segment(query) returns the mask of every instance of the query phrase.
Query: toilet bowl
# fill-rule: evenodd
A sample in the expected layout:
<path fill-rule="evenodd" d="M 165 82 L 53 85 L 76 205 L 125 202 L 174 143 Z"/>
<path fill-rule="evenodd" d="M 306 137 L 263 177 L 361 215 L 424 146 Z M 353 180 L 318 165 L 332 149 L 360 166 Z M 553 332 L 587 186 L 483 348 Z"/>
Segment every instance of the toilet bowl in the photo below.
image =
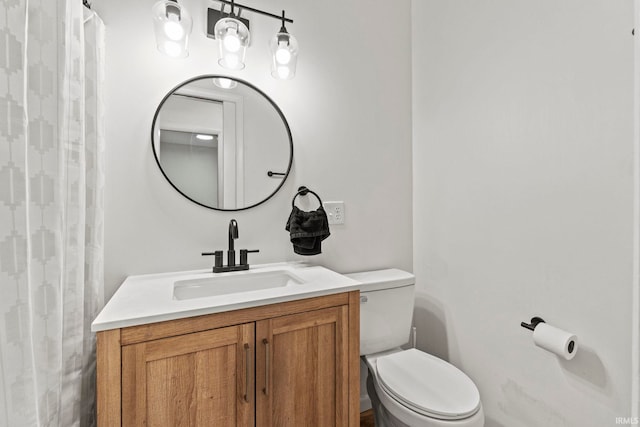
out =
<path fill-rule="evenodd" d="M 415 279 L 410 273 L 395 269 L 388 269 L 347 275 L 360 282 L 360 320 L 361 328 L 360 353 L 368 368 L 367 390 L 373 407 L 376 427 L 484 427 L 484 415 L 478 389 L 470 378 L 456 367 L 434 356 L 416 349 L 403 350 L 399 347 L 408 342 L 413 308 Z"/>
<path fill-rule="evenodd" d="M 376 426 L 399 427 L 482 427 L 484 423 L 484 416 L 478 390 L 473 382 L 461 371 L 452 365 L 433 356 L 415 349 L 403 350 L 397 349 L 392 351 L 364 357 L 370 374 L 367 383 L 367 391 L 372 401 L 376 420 Z"/>

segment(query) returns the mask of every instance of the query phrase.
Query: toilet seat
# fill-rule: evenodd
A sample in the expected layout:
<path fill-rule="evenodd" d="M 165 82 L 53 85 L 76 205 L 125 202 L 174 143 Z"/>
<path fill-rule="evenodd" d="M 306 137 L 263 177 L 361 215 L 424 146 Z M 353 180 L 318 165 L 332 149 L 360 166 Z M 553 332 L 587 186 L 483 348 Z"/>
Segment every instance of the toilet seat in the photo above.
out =
<path fill-rule="evenodd" d="M 381 356 L 376 358 L 376 367 L 378 382 L 381 388 L 400 404 L 424 416 L 444 420 L 459 420 L 473 416 L 479 410 L 481 405 L 479 393 L 474 383 L 462 371 L 450 364 L 438 358 L 415 349 L 410 349 Z"/>

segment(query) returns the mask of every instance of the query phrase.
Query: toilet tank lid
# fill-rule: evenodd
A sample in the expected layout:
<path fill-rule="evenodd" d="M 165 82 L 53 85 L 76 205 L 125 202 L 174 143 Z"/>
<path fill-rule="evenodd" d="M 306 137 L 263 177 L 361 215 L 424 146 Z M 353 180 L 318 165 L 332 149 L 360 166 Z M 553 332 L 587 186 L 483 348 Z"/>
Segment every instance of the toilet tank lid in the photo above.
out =
<path fill-rule="evenodd" d="M 399 269 L 391 268 L 372 271 L 368 271 L 346 274 L 344 275 L 361 283 L 360 292 L 401 287 L 415 284 L 415 276 L 408 272 Z"/>

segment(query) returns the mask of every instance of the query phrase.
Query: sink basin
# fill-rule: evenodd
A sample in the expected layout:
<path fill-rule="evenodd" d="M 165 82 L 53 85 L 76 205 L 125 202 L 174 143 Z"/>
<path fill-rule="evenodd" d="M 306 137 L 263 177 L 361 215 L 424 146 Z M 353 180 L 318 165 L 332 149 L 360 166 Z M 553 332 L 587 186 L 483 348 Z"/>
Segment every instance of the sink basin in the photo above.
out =
<path fill-rule="evenodd" d="M 173 293 L 174 299 L 180 300 L 209 297 L 216 296 L 291 286 L 300 285 L 304 283 L 302 279 L 286 270 L 274 270 L 276 271 L 258 272 L 244 272 L 225 275 L 202 278 L 177 281 L 174 282 Z"/>
<path fill-rule="evenodd" d="M 92 331 L 96 332 L 101 331 L 224 312 L 357 290 L 361 286 L 358 281 L 321 266 L 316 266 L 297 261 L 255 265 L 248 270 L 234 272 L 214 273 L 207 269 L 128 276 L 92 324 Z"/>

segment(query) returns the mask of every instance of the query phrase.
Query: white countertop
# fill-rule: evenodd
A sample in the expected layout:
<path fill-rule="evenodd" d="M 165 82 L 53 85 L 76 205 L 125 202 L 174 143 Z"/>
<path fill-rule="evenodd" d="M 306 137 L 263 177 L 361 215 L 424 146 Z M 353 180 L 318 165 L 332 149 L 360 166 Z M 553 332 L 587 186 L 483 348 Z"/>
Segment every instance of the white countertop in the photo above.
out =
<path fill-rule="evenodd" d="M 251 266 L 250 270 L 240 272 L 212 273 L 210 269 L 134 276 L 129 275 L 93 322 L 91 328 L 93 332 L 221 312 L 325 295 L 350 291 L 359 289 L 360 282 L 323 267 L 294 262 Z M 259 290 L 179 300 L 174 298 L 174 282 L 179 281 L 190 280 L 274 271 L 286 270 L 302 279 L 305 283 L 301 285 L 285 286 Z"/>

